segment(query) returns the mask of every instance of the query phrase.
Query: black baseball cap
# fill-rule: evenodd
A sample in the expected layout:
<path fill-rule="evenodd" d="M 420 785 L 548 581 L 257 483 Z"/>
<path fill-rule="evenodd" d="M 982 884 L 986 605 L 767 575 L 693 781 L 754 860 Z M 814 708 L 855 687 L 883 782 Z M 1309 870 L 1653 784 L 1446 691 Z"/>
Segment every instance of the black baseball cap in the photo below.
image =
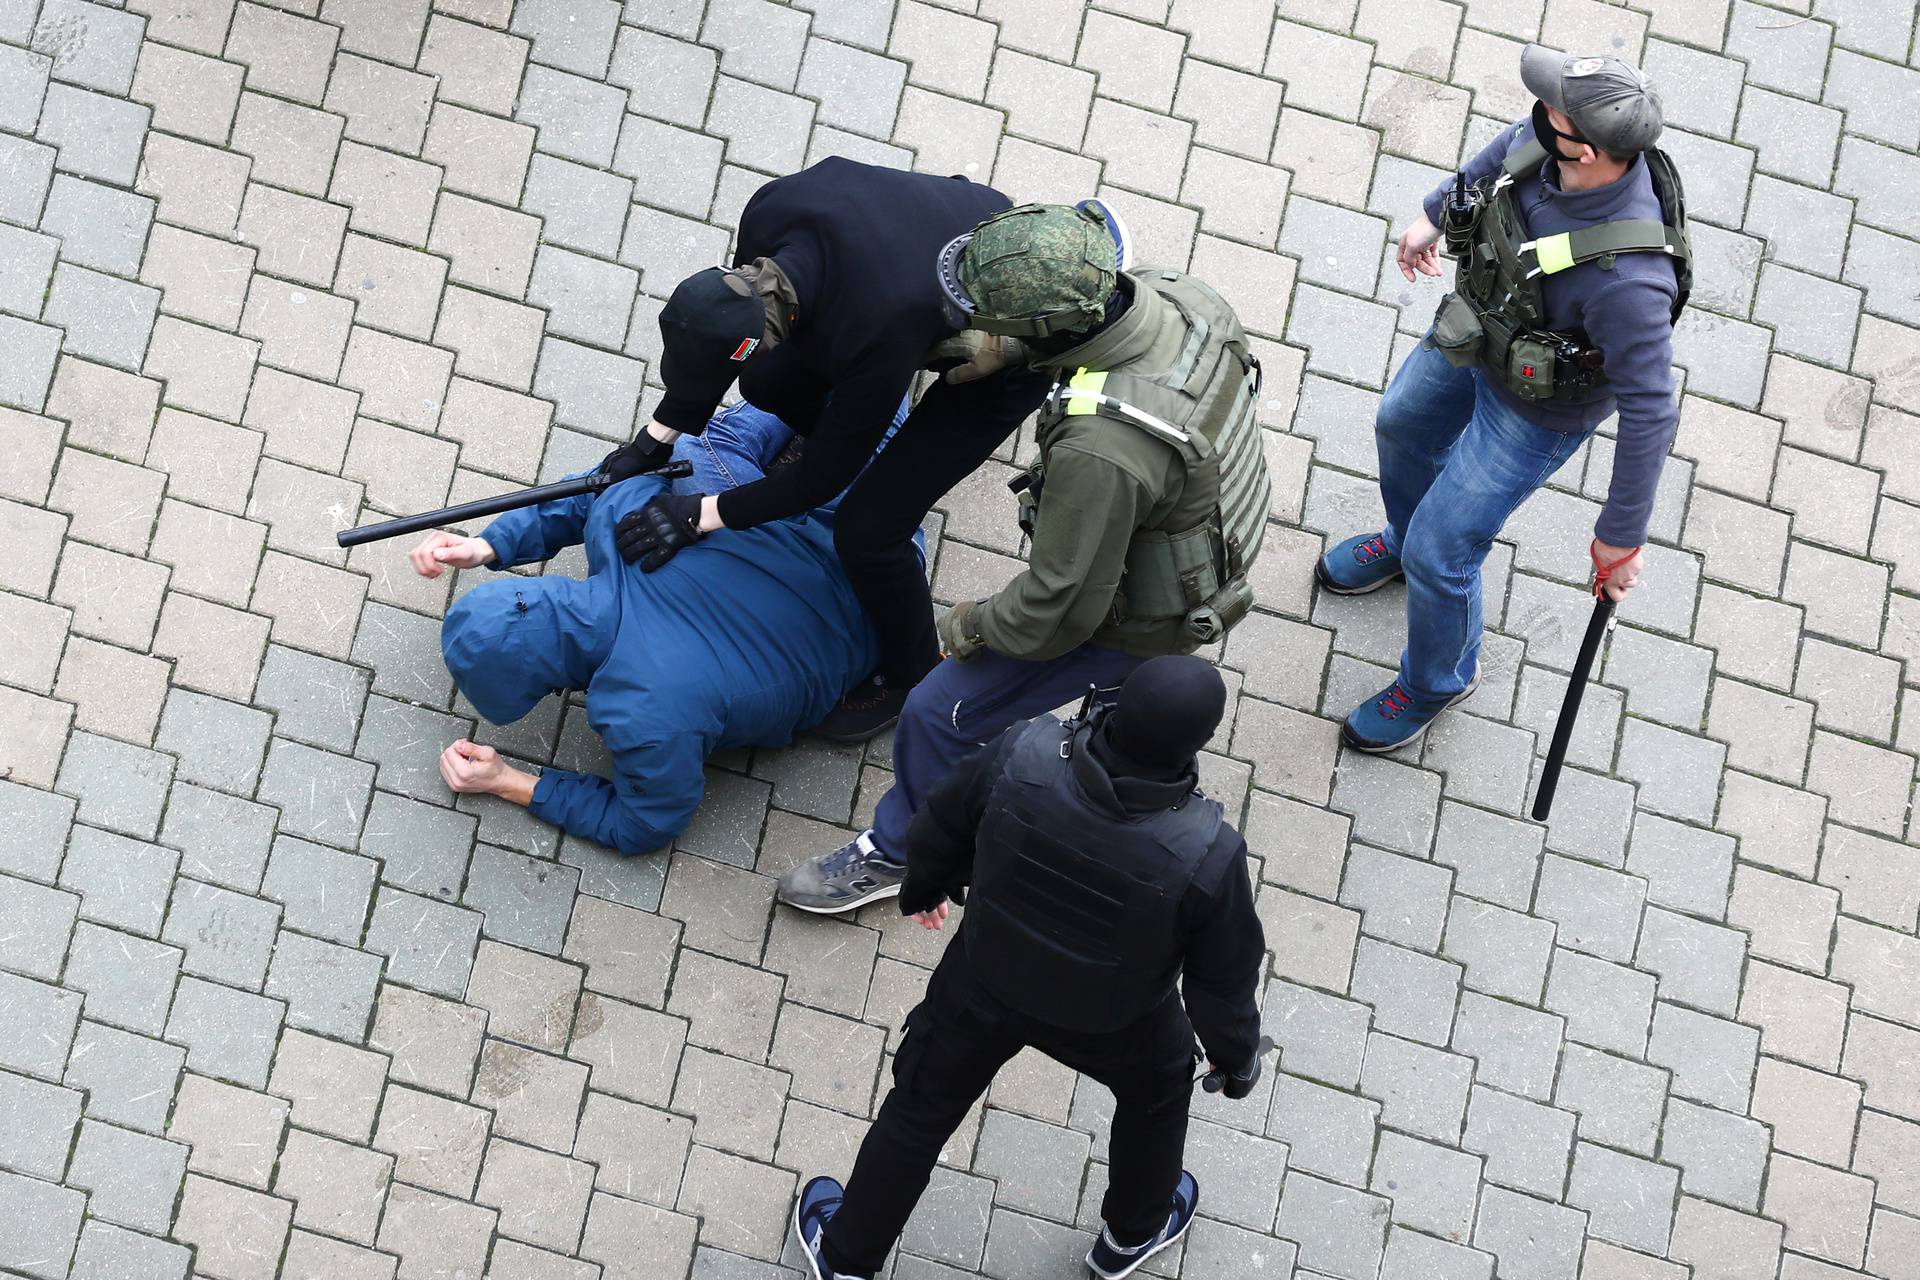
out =
<path fill-rule="evenodd" d="M 654 416 L 663 426 L 685 432 L 698 433 L 737 377 L 744 361 L 757 349 L 764 335 L 765 317 L 762 302 L 745 280 L 715 266 L 699 272 L 680 282 L 658 316 L 663 343 L 659 374 L 666 390 Z"/>

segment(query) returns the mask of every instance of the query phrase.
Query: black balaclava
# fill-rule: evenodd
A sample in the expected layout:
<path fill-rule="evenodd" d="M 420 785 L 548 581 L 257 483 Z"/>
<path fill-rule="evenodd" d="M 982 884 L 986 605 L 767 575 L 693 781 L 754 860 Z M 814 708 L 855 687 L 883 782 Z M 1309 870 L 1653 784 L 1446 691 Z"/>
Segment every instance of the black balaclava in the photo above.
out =
<path fill-rule="evenodd" d="M 1225 684 L 1212 664 L 1195 656 L 1160 656 L 1143 663 L 1124 680 L 1113 705 L 1100 726 L 1101 760 L 1114 774 L 1172 780 L 1193 769 L 1196 756 L 1214 734 L 1223 717 L 1226 698 Z"/>

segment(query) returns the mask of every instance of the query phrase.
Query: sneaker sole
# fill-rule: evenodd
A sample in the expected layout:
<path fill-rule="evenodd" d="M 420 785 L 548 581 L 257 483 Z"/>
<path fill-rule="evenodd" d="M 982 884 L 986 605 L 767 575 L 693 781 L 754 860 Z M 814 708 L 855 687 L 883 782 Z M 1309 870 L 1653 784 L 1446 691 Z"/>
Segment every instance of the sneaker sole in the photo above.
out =
<path fill-rule="evenodd" d="M 878 888 L 863 896 L 843 904 L 831 905 L 808 905 L 781 898 L 780 901 L 792 908 L 813 914 L 828 915 L 836 915 L 855 910 L 869 903 L 891 897 L 897 897 L 901 889 L 899 884 Z"/>
<path fill-rule="evenodd" d="M 1397 571 L 1367 585 L 1355 587 L 1350 587 L 1334 582 L 1324 569 L 1324 561 L 1316 561 L 1314 568 L 1314 579 L 1325 590 L 1336 595 L 1353 596 L 1364 595 L 1378 590 L 1404 577 L 1403 571 Z"/>
<path fill-rule="evenodd" d="M 821 1270 L 821 1263 L 810 1246 L 806 1242 L 800 1219 L 801 1200 L 797 1194 L 792 1216 L 792 1222 L 795 1240 L 800 1246 L 815 1280 L 828 1280 L 827 1274 Z"/>
<path fill-rule="evenodd" d="M 899 718 L 897 714 L 870 730 L 858 734 L 830 731 L 818 726 L 811 731 L 814 736 L 826 742 L 837 745 L 857 745 L 867 742 L 892 728 L 897 724 Z"/>
<path fill-rule="evenodd" d="M 1348 726 L 1343 721 L 1339 737 L 1344 744 L 1362 753 L 1378 755 L 1388 754 L 1420 741 L 1432 726 L 1440 713 L 1436 713 L 1435 717 L 1406 739 L 1390 744 L 1372 744 L 1363 742 L 1352 735 Z M 1476 671 L 1476 676 L 1469 686 L 1447 702 L 1441 713 L 1464 701 L 1476 691 L 1480 683 L 1480 675 Z"/>
<path fill-rule="evenodd" d="M 1103 1280 L 1121 1280 L 1130 1275 L 1159 1253 L 1179 1242 L 1187 1232 L 1196 1216 L 1200 1196 L 1196 1193 L 1194 1204 L 1194 1212 L 1189 1214 L 1186 1222 L 1176 1234 L 1133 1259 L 1129 1266 L 1122 1270 L 1110 1272 L 1100 1268 L 1092 1262 L 1090 1254 L 1086 1261 L 1086 1266 L 1091 1274 Z"/>

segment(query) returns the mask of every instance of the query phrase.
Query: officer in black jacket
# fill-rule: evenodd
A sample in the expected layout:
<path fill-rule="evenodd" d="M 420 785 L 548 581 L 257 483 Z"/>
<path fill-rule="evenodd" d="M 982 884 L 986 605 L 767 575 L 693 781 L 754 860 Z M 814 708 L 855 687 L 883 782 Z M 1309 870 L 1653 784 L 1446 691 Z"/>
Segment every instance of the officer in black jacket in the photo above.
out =
<path fill-rule="evenodd" d="M 795 1211 L 796 1233 L 819 1280 L 876 1275 L 926 1184 L 942 1147 L 1003 1064 L 1028 1045 L 1107 1086 L 1116 1095 L 1104 1227 L 1086 1261 L 1097 1276 L 1122 1277 L 1182 1236 L 1198 1205 L 1198 1184 L 1181 1168 L 1197 1033 L 1230 1098 L 1246 1097 L 1260 1075 L 1257 991 L 1266 954 L 1241 836 L 1197 786 L 1195 758 L 1223 717 L 1226 690 L 1213 666 L 1193 656 L 1165 656 L 1144 662 L 1124 681 L 1116 702 L 1063 724 L 1048 715 L 1014 727 L 974 755 L 931 793 L 908 831 L 908 875 L 899 898 L 902 912 L 938 929 L 951 899 L 968 907 L 920 1005 L 910 1014 L 894 1066 L 894 1086 L 861 1149 L 848 1185 L 817 1176 L 802 1189 Z"/>
<path fill-rule="evenodd" d="M 938 280 L 941 249 L 982 220 L 1009 207 L 1005 194 L 966 179 L 902 172 L 834 157 L 760 187 L 742 212 L 733 269 L 709 268 L 679 283 L 661 312 L 663 396 L 649 424 L 605 465 L 618 476 L 664 461 L 680 432 L 699 433 L 736 379 L 744 399 L 784 420 L 806 442 L 795 464 L 717 495 L 667 494 L 622 521 L 617 542 L 623 557 L 651 572 L 708 531 L 749 528 L 816 509 L 851 486 L 834 517 L 835 543 L 851 584 L 876 629 L 881 667 L 851 692 L 816 731 L 833 741 L 861 741 L 891 726 L 911 689 L 940 657 L 928 585 L 912 539 L 932 505 L 985 460 L 1043 400 L 1049 380 L 1020 366 L 961 384 L 942 382 L 930 387 L 879 459 L 870 459 L 933 346 L 964 327 L 965 317 L 952 311 Z"/>

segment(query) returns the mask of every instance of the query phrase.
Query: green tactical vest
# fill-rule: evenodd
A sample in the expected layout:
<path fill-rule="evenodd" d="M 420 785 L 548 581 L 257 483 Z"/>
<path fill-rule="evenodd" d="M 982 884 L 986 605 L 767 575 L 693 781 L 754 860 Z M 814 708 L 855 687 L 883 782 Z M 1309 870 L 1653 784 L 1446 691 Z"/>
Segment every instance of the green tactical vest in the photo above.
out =
<path fill-rule="evenodd" d="M 1044 363 L 1056 371 L 1056 381 L 1039 416 L 1041 457 L 1021 495 L 1026 528 L 1042 496 L 1047 440 L 1066 420 L 1094 414 L 1172 445 L 1187 469 L 1182 493 L 1171 507 L 1133 534 L 1109 624 L 1118 630 L 1155 628 L 1178 618 L 1199 644 L 1216 641 L 1252 608 L 1253 595 L 1248 575 L 1263 540 L 1271 499 L 1271 482 L 1256 414 L 1261 370 L 1233 309 L 1207 284 L 1182 272 L 1150 269 L 1130 273 L 1137 293 L 1133 311 L 1105 333 Z M 1158 323 L 1151 335 L 1130 331 L 1145 323 Z"/>
<path fill-rule="evenodd" d="M 1604 357 L 1583 331 L 1557 332 L 1544 329 L 1543 279 L 1588 261 L 1609 265 L 1618 253 L 1663 252 L 1672 259 L 1678 289 L 1671 316 L 1676 322 L 1690 292 L 1692 269 L 1682 184 L 1669 156 L 1656 148 L 1643 153 L 1666 220 L 1630 219 L 1607 222 L 1536 239 L 1531 236 L 1512 192 L 1515 183 L 1536 173 L 1547 160 L 1547 151 L 1534 139 L 1512 151 L 1499 173 L 1475 186 L 1474 193 L 1478 215 L 1467 250 L 1458 259 L 1455 292 L 1444 299 L 1434 321 L 1433 343 L 1453 364 L 1484 366 L 1520 399 L 1539 401 L 1589 392 L 1605 385 Z"/>

